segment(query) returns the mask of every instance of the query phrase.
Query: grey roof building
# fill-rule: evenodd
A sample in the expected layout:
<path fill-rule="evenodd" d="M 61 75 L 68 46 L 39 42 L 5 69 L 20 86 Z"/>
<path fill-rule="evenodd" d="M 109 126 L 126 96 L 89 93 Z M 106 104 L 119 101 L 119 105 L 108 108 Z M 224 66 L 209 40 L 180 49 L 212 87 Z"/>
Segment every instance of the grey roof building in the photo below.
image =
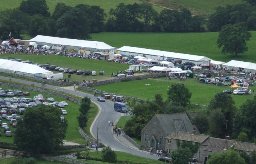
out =
<path fill-rule="evenodd" d="M 165 137 L 170 134 L 176 132 L 186 132 L 193 133 L 197 130 L 196 129 L 192 124 L 186 113 L 176 113 L 172 114 L 156 114 L 146 125 L 142 130 L 141 133 L 141 144 L 143 148 L 147 149 L 152 148 L 155 150 L 161 150 L 165 148 Z"/>

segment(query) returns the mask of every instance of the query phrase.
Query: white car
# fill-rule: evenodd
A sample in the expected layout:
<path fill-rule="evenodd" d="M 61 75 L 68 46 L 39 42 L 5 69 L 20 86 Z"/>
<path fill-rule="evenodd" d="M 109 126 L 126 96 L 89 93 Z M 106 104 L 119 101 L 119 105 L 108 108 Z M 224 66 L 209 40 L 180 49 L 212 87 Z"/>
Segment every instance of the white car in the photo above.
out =
<path fill-rule="evenodd" d="M 67 111 L 63 109 L 61 110 L 63 115 L 67 115 Z"/>

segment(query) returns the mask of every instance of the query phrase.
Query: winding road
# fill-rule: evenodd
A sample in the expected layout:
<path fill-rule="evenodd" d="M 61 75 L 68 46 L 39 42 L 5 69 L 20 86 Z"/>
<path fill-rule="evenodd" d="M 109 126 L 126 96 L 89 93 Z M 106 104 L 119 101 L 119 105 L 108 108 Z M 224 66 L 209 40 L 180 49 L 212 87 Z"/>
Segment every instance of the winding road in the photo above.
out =
<path fill-rule="evenodd" d="M 140 150 L 125 138 L 122 136 L 118 136 L 114 135 L 112 131 L 112 127 L 108 124 L 108 121 L 112 121 L 115 123 L 118 121 L 123 114 L 115 111 L 114 112 L 113 107 L 114 105 L 112 101 L 106 100 L 106 102 L 98 102 L 94 96 L 90 94 L 79 91 L 75 91 L 73 87 L 66 87 L 64 88 L 47 84 L 43 86 L 44 88 L 64 93 L 64 94 L 68 94 L 81 97 L 89 97 L 93 103 L 94 103 L 98 106 L 99 110 L 99 112 L 94 121 L 91 127 L 91 133 L 95 139 L 97 136 L 97 130 L 98 132 L 98 136 L 99 142 L 103 143 L 106 146 L 110 146 L 113 150 L 118 151 L 124 152 L 138 156 L 146 158 L 154 159 L 158 159 L 159 158 L 155 155 L 145 151 Z M 19 83 L 28 85 L 32 85 L 36 87 L 42 87 L 42 83 L 33 82 L 20 79 L 12 78 L 8 77 L 0 76 L 0 79 L 6 81 Z"/>

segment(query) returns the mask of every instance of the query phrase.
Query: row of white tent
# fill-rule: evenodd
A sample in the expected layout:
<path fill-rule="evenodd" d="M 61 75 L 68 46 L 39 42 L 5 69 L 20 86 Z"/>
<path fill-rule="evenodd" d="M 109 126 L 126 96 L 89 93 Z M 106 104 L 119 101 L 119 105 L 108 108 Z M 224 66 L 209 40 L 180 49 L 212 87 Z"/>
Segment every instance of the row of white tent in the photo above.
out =
<path fill-rule="evenodd" d="M 52 72 L 44 69 L 36 65 L 32 64 L 26 63 L 10 60 L 4 59 L 0 59 L 0 72 L 8 73 L 12 73 L 24 76 L 27 76 L 37 78 L 43 78 L 55 80 L 63 79 L 63 73 L 59 73 L 55 74 Z"/>
<path fill-rule="evenodd" d="M 35 42 L 38 44 L 59 45 L 82 48 L 86 48 L 91 50 L 100 51 L 104 51 L 110 54 L 114 55 L 114 51 L 117 50 L 123 56 L 141 56 L 140 60 L 149 60 L 147 61 L 154 60 L 163 61 L 167 59 L 177 59 L 181 60 L 185 62 L 190 61 L 196 64 L 196 65 L 205 66 L 209 66 L 210 64 L 215 65 L 221 65 L 226 67 L 229 69 L 235 69 L 242 68 L 246 70 L 255 72 L 256 70 L 256 64 L 253 63 L 240 61 L 232 60 L 229 62 L 225 63 L 221 61 L 216 61 L 204 56 L 186 54 L 182 53 L 171 52 L 151 49 L 141 48 L 138 47 L 124 46 L 118 49 L 107 44 L 103 42 L 72 39 L 56 37 L 38 35 L 35 37 L 28 41 L 31 42 Z M 169 67 L 168 64 L 170 65 L 172 63 L 164 63 L 161 65 Z"/>

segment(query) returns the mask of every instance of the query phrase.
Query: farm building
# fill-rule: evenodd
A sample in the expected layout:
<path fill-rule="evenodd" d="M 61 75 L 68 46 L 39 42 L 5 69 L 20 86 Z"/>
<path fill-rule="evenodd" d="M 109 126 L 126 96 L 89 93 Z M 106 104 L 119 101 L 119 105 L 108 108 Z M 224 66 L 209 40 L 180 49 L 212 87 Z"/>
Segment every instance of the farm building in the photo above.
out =
<path fill-rule="evenodd" d="M 63 79 L 63 73 L 59 73 L 55 74 L 52 72 L 44 69 L 36 65 L 32 64 L 26 63 L 10 60 L 4 59 L 0 59 L 0 72 L 9 73 L 13 73 L 18 75 L 31 77 L 36 78 L 41 78 L 57 80 L 59 79 Z"/>
<path fill-rule="evenodd" d="M 134 56 L 132 57 L 138 56 L 142 56 L 147 58 L 156 60 L 160 61 L 165 60 L 181 60 L 182 62 L 183 63 L 188 62 L 192 62 L 196 64 L 197 65 L 205 66 L 209 66 L 210 64 L 211 59 L 208 58 L 204 56 L 200 56 L 187 54 L 179 53 L 164 51 L 150 49 L 134 47 L 126 46 L 120 47 L 122 48 L 117 49 L 121 55 L 128 56 Z"/>
<path fill-rule="evenodd" d="M 45 36 L 41 35 L 37 35 L 37 36 L 33 38 L 30 40 L 29 41 L 33 43 L 34 42 L 38 44 L 36 45 L 40 45 L 59 46 L 64 46 L 68 49 L 83 49 L 87 51 L 94 52 L 101 52 L 105 54 L 113 54 L 115 48 L 103 42 L 96 41 L 92 41 L 73 39 L 63 38 L 57 37 Z"/>
<path fill-rule="evenodd" d="M 247 62 L 240 61 L 234 60 L 232 60 L 224 64 L 223 65 L 223 66 L 230 70 L 241 70 L 241 71 L 243 70 L 247 72 L 254 72 L 255 74 L 256 70 L 256 65 L 255 63 Z"/>

